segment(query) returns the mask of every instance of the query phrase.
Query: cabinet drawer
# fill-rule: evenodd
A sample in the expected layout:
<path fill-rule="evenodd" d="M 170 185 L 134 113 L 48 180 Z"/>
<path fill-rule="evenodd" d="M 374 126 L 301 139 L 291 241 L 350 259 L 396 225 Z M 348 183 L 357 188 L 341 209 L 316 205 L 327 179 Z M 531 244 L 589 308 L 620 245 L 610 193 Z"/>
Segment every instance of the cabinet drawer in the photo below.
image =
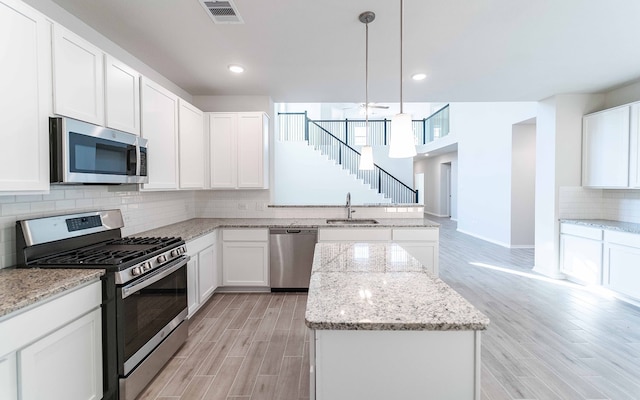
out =
<path fill-rule="evenodd" d="M 624 232 L 604 230 L 604 237 L 607 242 L 638 248 L 640 249 L 640 235 L 632 233 Z"/>
<path fill-rule="evenodd" d="M 561 223 L 561 227 L 560 229 L 562 234 L 567 234 L 586 238 L 596 240 L 602 240 L 603 236 L 603 233 L 602 229 L 583 226 L 574 224 L 566 223 Z"/>
<path fill-rule="evenodd" d="M 223 241 L 268 241 L 269 234 L 267 229 L 224 229 L 222 237 L 223 237 Z"/>
<path fill-rule="evenodd" d="M 423 228 L 416 228 L 414 229 L 393 229 L 392 236 L 392 240 L 397 241 L 437 241 L 439 237 L 438 229 Z"/>
<path fill-rule="evenodd" d="M 360 242 L 365 241 L 391 241 L 391 229 L 379 228 L 335 228 L 333 229 L 320 229 L 318 233 L 318 241 L 356 241 Z"/>

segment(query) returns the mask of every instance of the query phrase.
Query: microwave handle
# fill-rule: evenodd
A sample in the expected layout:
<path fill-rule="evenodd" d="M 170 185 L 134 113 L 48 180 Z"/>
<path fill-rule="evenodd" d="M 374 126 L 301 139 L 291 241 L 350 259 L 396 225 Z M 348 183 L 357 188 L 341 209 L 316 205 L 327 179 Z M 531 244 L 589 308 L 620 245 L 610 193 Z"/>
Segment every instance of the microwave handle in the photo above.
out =
<path fill-rule="evenodd" d="M 136 170 L 135 174 L 136 176 L 140 176 L 141 174 L 141 153 L 140 146 L 137 142 L 137 139 L 136 141 Z"/>

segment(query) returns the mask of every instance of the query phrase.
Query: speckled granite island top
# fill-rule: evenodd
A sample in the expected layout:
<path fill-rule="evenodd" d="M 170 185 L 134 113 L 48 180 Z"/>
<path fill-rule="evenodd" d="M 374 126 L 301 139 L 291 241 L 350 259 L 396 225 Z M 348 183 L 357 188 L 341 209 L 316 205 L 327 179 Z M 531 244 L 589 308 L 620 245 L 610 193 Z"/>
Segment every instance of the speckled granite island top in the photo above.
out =
<path fill-rule="evenodd" d="M 151 230 L 134 234 L 130 236 L 151 236 L 155 237 L 178 236 L 187 241 L 191 240 L 199 236 L 213 231 L 218 228 L 284 228 L 288 227 L 305 228 L 334 228 L 338 229 L 346 227 L 418 227 L 422 228 L 429 227 L 439 227 L 439 224 L 430 220 L 422 218 L 374 218 L 379 224 L 330 225 L 326 223 L 326 218 L 297 218 L 293 219 L 281 218 L 272 218 L 274 219 L 260 218 L 251 219 L 231 218 L 220 219 L 218 218 L 199 218 L 197 219 L 192 219 Z"/>
<path fill-rule="evenodd" d="M 63 269 L 15 268 L 0 269 L 0 319 L 9 314 L 27 307 L 60 293 L 99 279 L 105 272 L 101 269 Z"/>
<path fill-rule="evenodd" d="M 316 247 L 305 316 L 307 327 L 318 330 L 486 330 L 490 320 L 440 279 L 434 277 L 416 260 L 397 244 L 387 243 L 376 244 L 360 243 L 318 243 Z"/>
<path fill-rule="evenodd" d="M 613 230 L 618 231 L 631 233 L 640 234 L 640 224 L 636 223 L 617 221 L 612 220 L 592 219 L 561 219 L 560 222 L 586 226 L 603 229 Z"/>

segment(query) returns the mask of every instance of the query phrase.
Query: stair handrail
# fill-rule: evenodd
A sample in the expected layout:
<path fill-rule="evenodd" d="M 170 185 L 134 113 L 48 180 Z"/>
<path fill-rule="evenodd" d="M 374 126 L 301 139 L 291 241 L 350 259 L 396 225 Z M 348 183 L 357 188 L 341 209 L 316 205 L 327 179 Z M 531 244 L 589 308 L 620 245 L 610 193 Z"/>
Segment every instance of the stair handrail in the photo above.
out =
<path fill-rule="evenodd" d="M 353 152 L 361 156 L 361 153 L 356 150 L 346 143 L 331 133 L 321 126 L 317 124 L 314 120 L 307 118 L 307 120 L 315 125 L 323 131 L 341 144 L 345 146 Z M 417 200 L 417 189 L 415 190 L 405 184 L 387 171 L 383 168 L 378 165 L 379 164 L 374 163 L 374 168 L 376 168 L 383 172 L 390 177 L 396 182 L 403 186 L 407 189 L 415 194 Z"/>

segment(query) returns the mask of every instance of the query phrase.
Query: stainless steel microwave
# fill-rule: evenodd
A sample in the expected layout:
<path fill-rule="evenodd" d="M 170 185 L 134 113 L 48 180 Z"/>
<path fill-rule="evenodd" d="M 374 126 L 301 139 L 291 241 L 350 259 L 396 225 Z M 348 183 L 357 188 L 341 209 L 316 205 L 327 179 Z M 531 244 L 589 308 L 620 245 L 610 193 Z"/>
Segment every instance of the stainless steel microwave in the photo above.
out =
<path fill-rule="evenodd" d="M 84 183 L 107 184 L 138 183 L 148 183 L 147 166 L 147 140 L 136 135 L 115 130 L 68 118 L 56 117 L 50 119 L 50 182 L 55 183 L 62 183 L 75 184 Z"/>

